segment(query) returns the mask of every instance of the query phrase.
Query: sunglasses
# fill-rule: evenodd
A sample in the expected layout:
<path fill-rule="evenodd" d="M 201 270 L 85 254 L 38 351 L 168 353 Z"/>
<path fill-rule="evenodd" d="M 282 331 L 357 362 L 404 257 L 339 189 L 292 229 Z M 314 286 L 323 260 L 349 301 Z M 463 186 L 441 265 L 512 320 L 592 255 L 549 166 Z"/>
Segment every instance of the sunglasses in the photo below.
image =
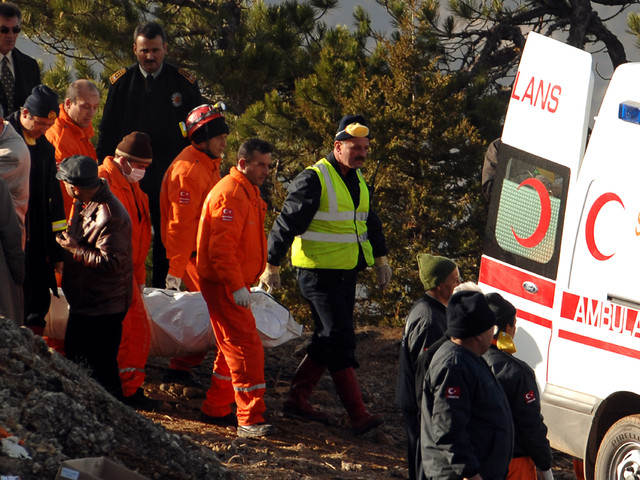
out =
<path fill-rule="evenodd" d="M 9 27 L 2 25 L 4 26 L 0 26 L 0 33 L 3 34 L 8 34 L 10 31 L 14 33 L 15 34 L 17 34 L 21 32 L 21 27 L 19 26 Z"/>

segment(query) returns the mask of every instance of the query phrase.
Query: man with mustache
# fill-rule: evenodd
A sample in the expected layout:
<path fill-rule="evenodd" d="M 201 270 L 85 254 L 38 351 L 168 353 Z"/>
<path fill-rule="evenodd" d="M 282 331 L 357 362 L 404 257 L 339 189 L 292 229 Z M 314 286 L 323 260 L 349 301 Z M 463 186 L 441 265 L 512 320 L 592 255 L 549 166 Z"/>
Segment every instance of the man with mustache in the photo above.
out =
<path fill-rule="evenodd" d="M 362 115 L 345 115 L 340 122 L 331 153 L 299 174 L 288 187 L 288 195 L 269 235 L 267 266 L 260 280 L 270 288 L 280 288 L 279 267 L 288 249 L 292 245 L 291 262 L 298 271 L 298 281 L 301 293 L 310 306 L 315 325 L 315 330 L 305 357 L 294 375 L 289 393 L 284 405 L 284 414 L 329 424 L 329 416 L 311 406 L 308 399 L 326 369 L 330 372 L 341 400 L 347 411 L 355 434 L 362 434 L 383 423 L 382 415 L 371 415 L 363 402 L 360 388 L 354 369 L 359 366 L 355 354 L 356 342 L 353 317 L 357 273 L 369 266 L 375 265 L 379 285 L 384 289 L 390 282 L 391 270 L 387 262 L 387 250 L 380 220 L 371 207 L 369 190 L 360 171 L 368 155 L 370 134 L 366 121 Z"/>
<path fill-rule="evenodd" d="M 117 144 L 128 134 L 134 131 L 144 132 L 150 136 L 154 158 L 139 186 L 148 196 L 153 229 L 157 234 L 153 239 L 153 276 L 152 283 L 154 287 L 164 288 L 168 267 L 166 255 L 159 233 L 161 229 L 160 219 L 159 194 L 164 173 L 173 160 L 190 142 L 183 136 L 180 126 L 191 110 L 203 102 L 196 80 L 189 72 L 164 61 L 167 50 L 167 38 L 164 30 L 158 23 L 148 22 L 137 27 L 133 35 L 133 50 L 138 62 L 127 68 L 120 69 L 110 77 L 111 84 L 105 104 L 97 147 L 97 154 L 100 161 L 106 157 L 114 155 Z"/>

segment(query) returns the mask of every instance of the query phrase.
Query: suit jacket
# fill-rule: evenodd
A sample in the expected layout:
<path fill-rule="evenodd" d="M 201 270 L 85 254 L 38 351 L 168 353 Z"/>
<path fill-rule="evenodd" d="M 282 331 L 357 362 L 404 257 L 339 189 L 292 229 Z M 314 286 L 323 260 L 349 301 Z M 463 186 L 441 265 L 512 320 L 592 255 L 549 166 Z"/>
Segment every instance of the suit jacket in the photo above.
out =
<path fill-rule="evenodd" d="M 11 52 L 14 71 L 15 82 L 14 101 L 14 107 L 12 111 L 8 111 L 6 93 L 0 81 L 0 103 L 4 111 L 5 118 L 22 106 L 34 87 L 41 83 L 41 79 L 39 66 L 36 60 L 15 48 Z"/>

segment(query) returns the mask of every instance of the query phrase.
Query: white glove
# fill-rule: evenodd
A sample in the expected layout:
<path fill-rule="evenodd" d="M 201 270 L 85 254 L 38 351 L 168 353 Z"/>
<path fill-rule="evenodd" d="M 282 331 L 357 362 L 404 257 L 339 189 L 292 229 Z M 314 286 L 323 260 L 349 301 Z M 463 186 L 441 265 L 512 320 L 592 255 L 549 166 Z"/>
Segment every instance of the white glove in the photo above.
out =
<path fill-rule="evenodd" d="M 279 274 L 280 267 L 272 265 L 267 263 L 264 271 L 260 277 L 260 282 L 266 285 L 270 291 L 272 289 L 277 289 L 281 287 L 280 272 Z"/>
<path fill-rule="evenodd" d="M 375 268 L 379 284 L 383 290 L 388 286 L 392 277 L 392 271 L 390 267 L 386 256 L 375 258 L 374 262 Z"/>
<path fill-rule="evenodd" d="M 240 289 L 233 292 L 233 297 L 236 305 L 247 308 L 251 307 L 250 306 L 250 294 L 249 290 L 245 287 Z"/>
<path fill-rule="evenodd" d="M 551 468 L 547 470 L 541 472 L 541 474 L 542 478 L 545 480 L 553 480 L 554 478 Z"/>
<path fill-rule="evenodd" d="M 167 276 L 165 280 L 166 287 L 167 289 L 180 291 L 181 282 L 182 282 L 181 278 L 175 277 L 169 274 L 167 274 Z"/>

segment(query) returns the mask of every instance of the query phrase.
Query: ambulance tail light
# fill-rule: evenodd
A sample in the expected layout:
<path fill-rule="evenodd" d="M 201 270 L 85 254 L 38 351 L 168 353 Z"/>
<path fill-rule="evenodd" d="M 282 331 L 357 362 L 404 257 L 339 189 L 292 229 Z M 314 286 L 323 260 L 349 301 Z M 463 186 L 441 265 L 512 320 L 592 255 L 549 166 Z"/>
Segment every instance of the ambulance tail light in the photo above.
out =
<path fill-rule="evenodd" d="M 640 124 L 640 103 L 631 101 L 626 101 L 619 104 L 618 118 L 624 121 L 637 124 Z"/>

